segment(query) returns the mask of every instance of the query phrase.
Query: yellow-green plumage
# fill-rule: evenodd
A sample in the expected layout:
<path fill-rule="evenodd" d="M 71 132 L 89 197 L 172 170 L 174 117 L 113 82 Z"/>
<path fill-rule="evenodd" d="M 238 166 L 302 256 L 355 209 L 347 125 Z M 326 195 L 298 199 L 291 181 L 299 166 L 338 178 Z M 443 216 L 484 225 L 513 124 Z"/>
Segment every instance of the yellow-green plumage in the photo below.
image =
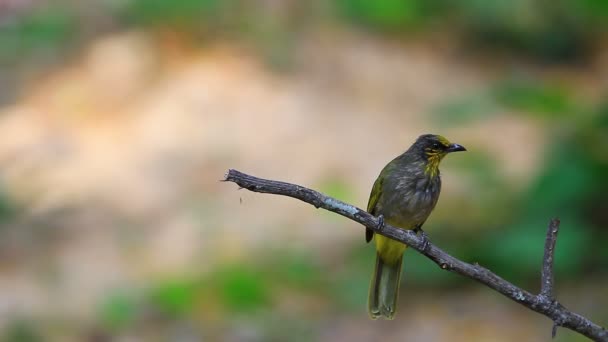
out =
<path fill-rule="evenodd" d="M 438 167 L 441 160 L 447 153 L 465 150 L 462 146 L 450 143 L 447 139 L 437 135 L 421 135 L 409 149 L 386 165 L 375 182 L 370 195 L 367 211 L 376 216 L 382 215 L 387 224 L 404 229 L 420 229 L 436 205 L 441 188 L 441 181 Z M 398 297 L 403 254 L 407 246 L 399 242 L 381 235 L 375 235 L 376 253 L 376 262 L 371 281 L 368 300 L 368 309 L 370 316 L 374 319 L 382 316 L 388 319 L 393 319 L 396 311 Z M 366 229 L 366 239 L 368 243 L 374 236 L 373 230 Z"/>

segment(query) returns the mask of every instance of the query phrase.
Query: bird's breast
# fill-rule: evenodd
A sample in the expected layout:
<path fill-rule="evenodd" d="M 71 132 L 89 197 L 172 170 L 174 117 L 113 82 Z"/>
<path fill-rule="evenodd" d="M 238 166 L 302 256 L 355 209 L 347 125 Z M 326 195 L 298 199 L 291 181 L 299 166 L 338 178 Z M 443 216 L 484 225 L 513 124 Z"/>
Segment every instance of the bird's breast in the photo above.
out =
<path fill-rule="evenodd" d="M 381 204 L 382 212 L 388 223 L 406 229 L 412 229 L 426 220 L 435 206 L 437 202 L 441 188 L 441 182 L 439 176 L 433 178 L 427 177 L 404 177 L 392 184 L 386 184 L 393 189 L 383 189 L 384 197 Z"/>

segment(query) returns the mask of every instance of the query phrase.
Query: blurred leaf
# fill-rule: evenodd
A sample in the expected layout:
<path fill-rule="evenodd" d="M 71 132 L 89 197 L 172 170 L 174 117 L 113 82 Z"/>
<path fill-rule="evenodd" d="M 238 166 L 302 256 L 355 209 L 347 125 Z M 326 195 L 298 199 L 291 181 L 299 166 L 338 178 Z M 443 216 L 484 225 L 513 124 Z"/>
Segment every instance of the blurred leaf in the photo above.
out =
<path fill-rule="evenodd" d="M 1 336 L 1 341 L 6 342 L 38 342 L 45 341 L 42 336 L 39 332 L 37 328 L 35 323 L 28 320 L 21 319 L 17 319 L 7 324 Z"/>
<path fill-rule="evenodd" d="M 180 1 L 160 0 L 133 0 L 125 10 L 127 18 L 135 23 L 148 24 L 186 24 L 197 21 L 201 24 L 204 24 L 203 19 L 217 15 L 220 8 L 221 1 L 217 0 L 184 0 Z"/>
<path fill-rule="evenodd" d="M 294 66 L 296 47 L 298 43 L 298 38 L 295 34 L 295 30 L 280 17 L 272 16 L 265 13 L 249 13 L 251 17 L 244 17 L 242 26 L 238 30 L 243 33 L 247 40 L 262 57 L 267 66 L 271 67 L 275 71 L 287 71 Z"/>
<path fill-rule="evenodd" d="M 124 327 L 133 322 L 137 313 L 137 307 L 138 305 L 133 298 L 125 293 L 118 292 L 110 295 L 104 300 L 101 306 L 101 319 L 104 324 L 114 329 Z"/>
<path fill-rule="evenodd" d="M 607 25 L 606 18 L 608 18 L 608 2 L 604 0 L 567 0 L 568 3 L 572 9 L 576 11 L 575 13 L 580 16 L 582 20 L 586 20 L 589 25 L 590 19 L 595 19 L 595 22 L 600 25 L 605 27 Z"/>
<path fill-rule="evenodd" d="M 486 256 L 490 259 L 491 268 L 496 267 L 496 272 L 508 278 L 519 279 L 536 277 L 541 267 L 544 250 L 544 245 L 549 218 L 539 218 L 534 220 L 521 223 L 503 230 L 500 234 L 496 235 L 493 241 L 487 244 Z M 589 240 L 588 231 L 583 223 L 572 217 L 563 217 L 555 254 L 555 272 L 567 275 L 569 278 L 581 273 L 586 257 L 584 251 Z"/>
<path fill-rule="evenodd" d="M 469 40 L 486 49 L 497 51 L 510 51 L 520 56 L 532 57 L 547 62 L 563 62 L 572 61 L 585 55 L 589 50 L 586 38 L 592 35 L 592 30 L 586 24 L 584 19 L 580 21 L 581 13 L 575 11 L 564 1 L 555 1 L 550 7 L 541 2 L 533 0 L 495 1 L 466 0 L 452 6 L 455 17 L 460 19 L 465 30 L 470 35 Z"/>
<path fill-rule="evenodd" d="M 52 45 L 61 43 L 67 40 L 73 34 L 75 25 L 75 20 L 73 14 L 69 12 L 67 7 L 54 7 L 49 8 L 45 8 L 34 13 L 24 17 L 22 21 L 18 24 L 16 32 L 22 40 L 22 45 L 28 48 L 44 45 Z"/>
<path fill-rule="evenodd" d="M 43 50 L 60 48 L 73 37 L 76 31 L 76 20 L 74 14 L 70 12 L 68 7 L 56 6 L 58 7 L 44 7 L 23 16 L 15 16 L 12 21 L 4 25 L 0 31 L 0 61 L 11 61 Z"/>
<path fill-rule="evenodd" d="M 586 153 L 576 143 L 564 141 L 563 143 L 555 144 L 549 160 L 536 180 L 531 186 L 526 198 L 523 203 L 527 216 L 545 216 L 545 218 L 560 215 L 574 214 L 580 211 L 580 205 L 598 184 L 591 173 L 592 167 Z"/>
<path fill-rule="evenodd" d="M 559 237 L 556 244 L 554 264 L 555 271 L 558 275 L 560 273 L 569 277 L 573 277 L 581 273 L 588 258 L 585 252 L 590 244 L 592 237 L 590 233 L 591 229 L 582 221 L 575 218 L 576 217 L 563 216 L 560 228 Z"/>
<path fill-rule="evenodd" d="M 574 114 L 576 106 L 567 91 L 563 89 L 521 80 L 510 80 L 498 86 L 495 90 L 495 94 L 497 101 L 505 106 L 534 113 L 553 117 Z"/>
<path fill-rule="evenodd" d="M 389 30 L 401 29 L 421 23 L 424 19 L 428 17 L 431 11 L 430 1 L 412 0 L 337 0 L 338 9 L 350 20 L 374 28 Z"/>
<path fill-rule="evenodd" d="M 17 214 L 17 210 L 16 205 L 0 187 L 0 223 L 6 222 L 12 218 Z"/>
<path fill-rule="evenodd" d="M 254 271 L 250 268 L 243 265 L 232 265 L 224 268 L 218 271 L 213 280 L 219 296 L 225 305 L 234 312 L 247 312 L 268 304 L 270 296 L 264 275 Z"/>
<path fill-rule="evenodd" d="M 151 291 L 150 298 L 154 305 L 163 312 L 173 315 L 182 315 L 191 311 L 196 303 L 195 299 L 197 294 L 197 284 L 190 280 L 171 280 L 160 284 Z"/>
<path fill-rule="evenodd" d="M 538 273 L 541 263 L 543 251 L 545 226 L 536 222 L 510 226 L 505 226 L 501 231 L 496 233 L 490 240 L 486 240 L 480 249 L 481 264 L 491 269 L 503 277 L 512 281 L 525 279 Z"/>

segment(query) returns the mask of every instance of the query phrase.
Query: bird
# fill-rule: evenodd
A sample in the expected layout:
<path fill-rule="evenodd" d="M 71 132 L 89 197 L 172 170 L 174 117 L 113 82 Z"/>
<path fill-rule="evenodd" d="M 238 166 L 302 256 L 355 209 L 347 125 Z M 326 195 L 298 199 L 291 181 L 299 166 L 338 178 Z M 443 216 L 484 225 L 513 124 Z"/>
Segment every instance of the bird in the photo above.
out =
<path fill-rule="evenodd" d="M 467 150 L 461 145 L 452 143 L 443 136 L 434 134 L 425 134 L 418 137 L 409 149 L 389 162 L 382 170 L 374 183 L 368 202 L 367 211 L 378 218 L 380 227 L 386 223 L 395 227 L 420 233 L 427 246 L 428 244 L 426 233 L 421 228 L 437 204 L 441 189 L 441 181 L 439 167 L 441 160 L 449 153 Z M 373 229 L 366 227 L 366 242 L 370 242 L 375 237 L 376 261 L 371 280 L 368 297 L 368 311 L 371 318 L 375 320 L 380 317 L 391 320 L 395 318 L 398 296 L 403 256 L 407 246 L 402 243 L 379 234 L 375 234 Z"/>

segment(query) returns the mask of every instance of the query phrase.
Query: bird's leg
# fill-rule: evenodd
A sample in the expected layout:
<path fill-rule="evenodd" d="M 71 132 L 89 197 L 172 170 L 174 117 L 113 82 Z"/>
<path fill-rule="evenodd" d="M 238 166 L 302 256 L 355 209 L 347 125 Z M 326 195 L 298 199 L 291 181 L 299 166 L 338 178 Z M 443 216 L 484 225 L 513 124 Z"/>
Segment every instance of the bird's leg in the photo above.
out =
<path fill-rule="evenodd" d="M 378 223 L 377 227 L 380 232 L 384 229 L 385 225 L 384 217 L 381 213 L 377 218 L 378 219 Z"/>
<path fill-rule="evenodd" d="M 414 232 L 416 233 L 420 233 L 420 235 L 422 239 L 422 250 L 425 251 L 428 249 L 430 243 L 428 237 L 428 236 L 425 231 L 422 230 L 422 225 L 419 225 L 414 228 Z"/>

